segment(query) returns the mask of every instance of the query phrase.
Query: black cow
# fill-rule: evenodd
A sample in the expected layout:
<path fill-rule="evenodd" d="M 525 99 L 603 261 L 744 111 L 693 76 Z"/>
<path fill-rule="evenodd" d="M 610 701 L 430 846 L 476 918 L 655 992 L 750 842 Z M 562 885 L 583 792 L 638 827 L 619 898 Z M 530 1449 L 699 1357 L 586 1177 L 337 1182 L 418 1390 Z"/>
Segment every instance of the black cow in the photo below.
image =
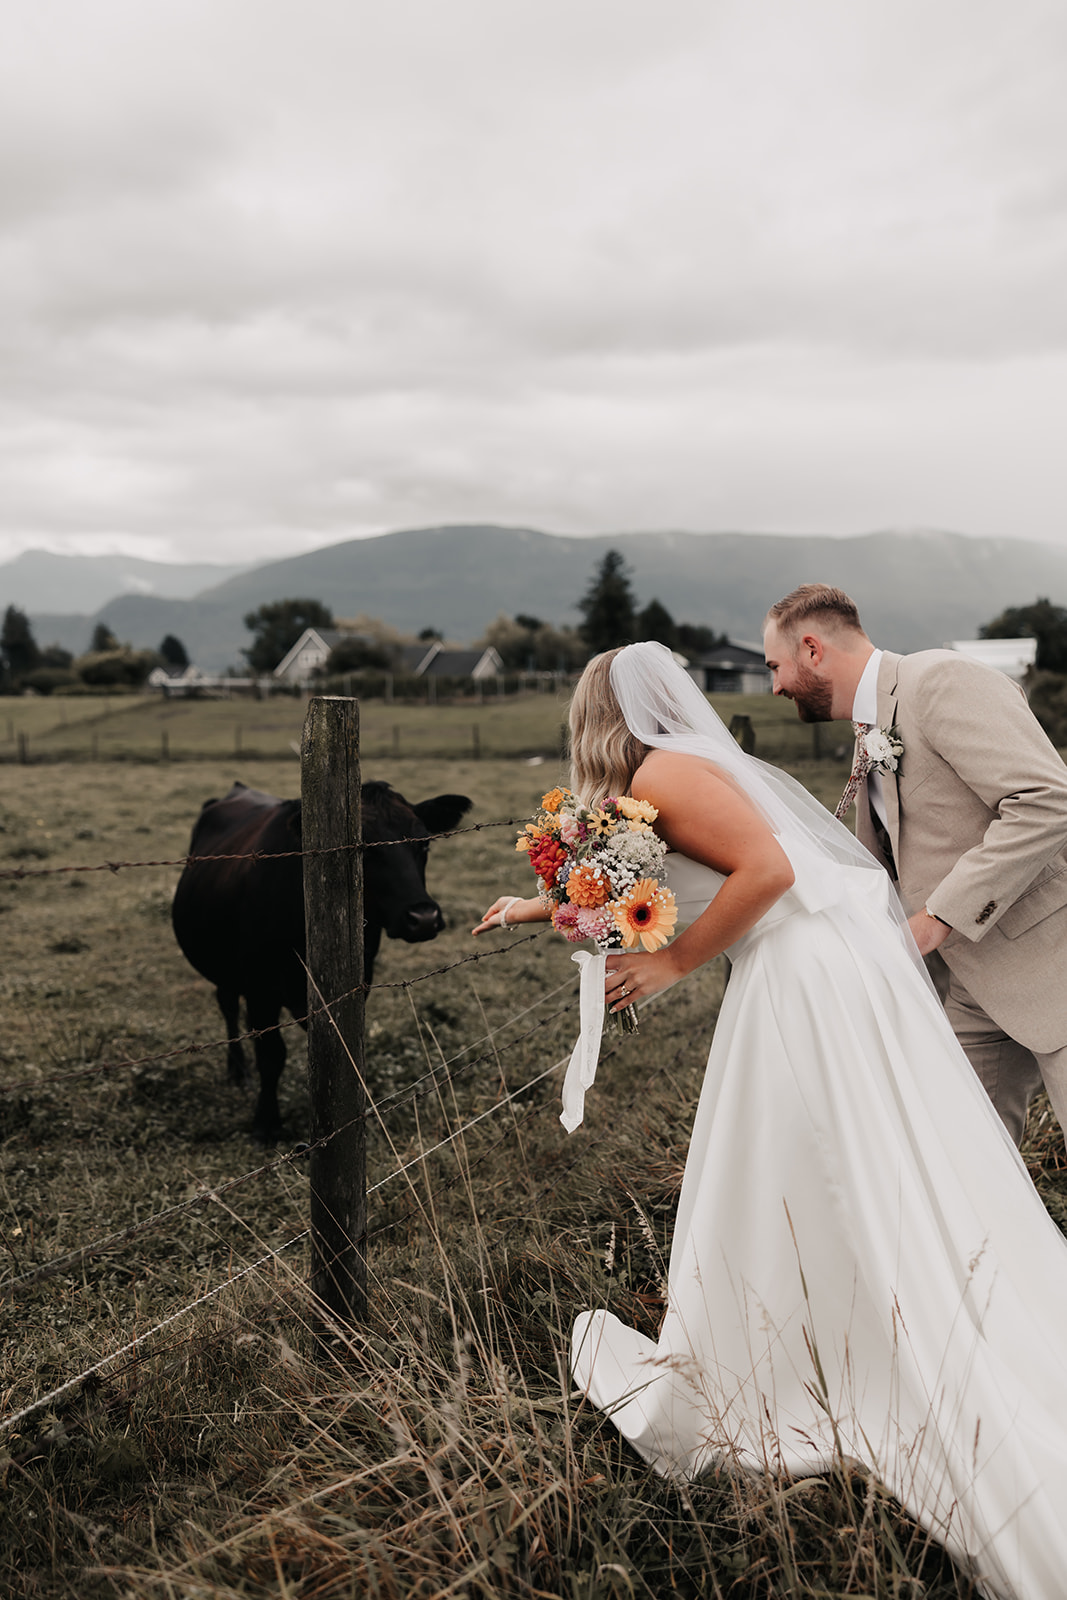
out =
<path fill-rule="evenodd" d="M 172 905 L 173 926 L 180 947 L 191 964 L 212 983 L 229 1033 L 228 1076 L 235 1084 L 246 1081 L 245 1054 L 239 1041 L 239 999 L 244 997 L 249 1029 L 271 1029 L 253 1042 L 261 1087 L 254 1117 L 254 1134 L 268 1142 L 282 1132 L 276 1090 L 287 1052 L 277 1025 L 283 1005 L 299 1020 L 308 1011 L 302 861 L 299 855 L 284 855 L 301 849 L 301 801 L 284 800 L 236 782 L 225 798 L 206 801 L 193 830 L 189 855 L 210 857 L 264 853 L 281 859 L 200 861 L 185 866 Z M 362 785 L 362 820 L 364 841 L 391 840 L 398 842 L 367 850 L 364 857 L 364 974 L 369 982 L 382 933 L 413 943 L 433 939 L 445 924 L 439 907 L 426 891 L 425 874 L 429 835 L 453 829 L 472 804 L 466 797 L 446 793 L 413 806 L 385 782 Z"/>

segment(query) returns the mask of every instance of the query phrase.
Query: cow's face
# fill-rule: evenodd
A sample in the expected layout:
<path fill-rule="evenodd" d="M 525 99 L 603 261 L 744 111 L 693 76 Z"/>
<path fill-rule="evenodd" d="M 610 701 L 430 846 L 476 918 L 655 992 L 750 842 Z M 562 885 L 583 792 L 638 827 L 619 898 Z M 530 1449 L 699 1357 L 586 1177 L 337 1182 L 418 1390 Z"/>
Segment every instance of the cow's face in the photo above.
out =
<path fill-rule="evenodd" d="M 379 921 L 389 937 L 416 943 L 434 938 L 446 926 L 440 909 L 426 889 L 425 872 L 431 835 L 448 831 L 457 825 L 472 803 L 466 796 L 442 795 L 412 806 L 385 783 L 371 783 L 363 786 L 363 838 L 371 847 L 364 852 L 365 902 L 370 918 Z"/>

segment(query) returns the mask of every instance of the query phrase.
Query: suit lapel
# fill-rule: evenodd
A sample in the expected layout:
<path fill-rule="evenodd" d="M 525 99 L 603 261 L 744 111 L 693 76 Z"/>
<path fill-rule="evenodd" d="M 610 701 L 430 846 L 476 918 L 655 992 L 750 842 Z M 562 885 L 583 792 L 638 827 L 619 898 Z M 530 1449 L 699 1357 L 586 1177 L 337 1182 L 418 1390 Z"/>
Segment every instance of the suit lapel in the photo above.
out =
<path fill-rule="evenodd" d="M 877 681 L 877 699 L 878 727 L 888 729 L 896 724 L 898 670 L 901 659 L 900 655 L 885 651 L 879 666 Z M 884 772 L 880 774 L 883 795 L 885 802 L 888 832 L 895 859 L 899 862 L 899 810 L 896 774 Z"/>

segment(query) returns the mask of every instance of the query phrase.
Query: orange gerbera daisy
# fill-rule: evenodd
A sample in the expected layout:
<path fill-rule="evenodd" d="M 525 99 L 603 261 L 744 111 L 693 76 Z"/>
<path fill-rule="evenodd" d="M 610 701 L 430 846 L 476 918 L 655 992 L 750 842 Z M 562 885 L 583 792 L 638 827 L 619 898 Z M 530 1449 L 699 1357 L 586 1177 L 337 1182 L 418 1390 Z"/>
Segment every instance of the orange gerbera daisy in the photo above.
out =
<path fill-rule="evenodd" d="M 603 905 L 609 898 L 611 891 L 610 882 L 601 869 L 592 863 L 587 861 L 573 868 L 566 882 L 566 892 L 568 900 L 574 905 L 593 908 Z"/>
<path fill-rule="evenodd" d="M 639 941 L 645 950 L 653 951 L 667 943 L 677 921 L 677 907 L 674 895 L 669 889 L 661 888 L 655 879 L 645 879 L 637 882 L 617 903 L 615 909 L 616 922 L 622 936 L 624 948 L 633 948 Z"/>

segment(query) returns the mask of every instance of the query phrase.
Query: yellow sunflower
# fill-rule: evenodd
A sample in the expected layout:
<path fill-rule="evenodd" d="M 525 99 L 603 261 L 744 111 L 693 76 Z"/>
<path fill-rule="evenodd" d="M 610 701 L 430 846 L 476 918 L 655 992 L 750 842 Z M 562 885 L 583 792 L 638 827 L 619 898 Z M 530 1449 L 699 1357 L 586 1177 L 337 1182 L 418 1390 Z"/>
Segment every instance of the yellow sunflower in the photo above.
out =
<path fill-rule="evenodd" d="M 677 906 L 673 894 L 669 889 L 661 888 L 656 879 L 645 879 L 637 882 L 615 905 L 615 917 L 625 948 L 633 948 L 639 941 L 646 951 L 654 951 L 667 943 L 677 921 Z"/>

